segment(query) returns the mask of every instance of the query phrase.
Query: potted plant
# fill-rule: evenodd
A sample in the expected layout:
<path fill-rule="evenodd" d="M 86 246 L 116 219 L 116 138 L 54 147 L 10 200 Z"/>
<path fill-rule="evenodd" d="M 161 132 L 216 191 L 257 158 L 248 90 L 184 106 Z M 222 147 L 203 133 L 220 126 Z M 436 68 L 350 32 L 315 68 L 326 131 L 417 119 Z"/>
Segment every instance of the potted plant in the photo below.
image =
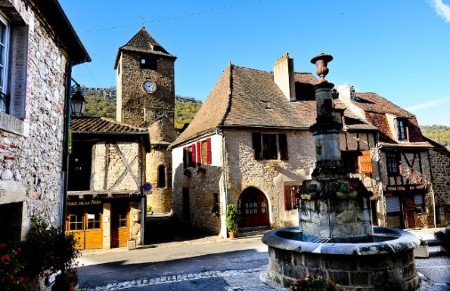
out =
<path fill-rule="evenodd" d="M 226 211 L 226 225 L 228 232 L 230 238 L 236 238 L 239 218 L 237 208 L 235 204 L 228 204 Z"/>
<path fill-rule="evenodd" d="M 428 244 L 426 241 L 421 238 L 420 241 L 419 245 L 418 247 L 414 249 L 414 257 L 425 258 L 429 257 L 429 253 Z"/>
<path fill-rule="evenodd" d="M 337 198 L 342 199 L 355 198 L 358 194 L 357 189 L 357 185 L 354 183 L 345 179 L 339 179 L 332 183 L 331 188 L 335 191 Z"/>

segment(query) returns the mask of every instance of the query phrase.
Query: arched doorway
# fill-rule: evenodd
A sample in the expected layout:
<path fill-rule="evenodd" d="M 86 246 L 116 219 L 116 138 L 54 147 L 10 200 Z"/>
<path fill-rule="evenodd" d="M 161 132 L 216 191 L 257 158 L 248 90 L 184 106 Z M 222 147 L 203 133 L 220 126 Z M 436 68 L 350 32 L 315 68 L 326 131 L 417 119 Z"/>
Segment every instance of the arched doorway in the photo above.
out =
<path fill-rule="evenodd" d="M 258 189 L 253 187 L 249 187 L 242 192 L 238 201 L 238 209 L 240 217 L 239 225 L 238 226 L 242 228 L 245 227 L 251 227 L 269 225 L 270 222 L 269 217 L 269 212 L 268 203 L 266 198 L 263 192 Z"/>

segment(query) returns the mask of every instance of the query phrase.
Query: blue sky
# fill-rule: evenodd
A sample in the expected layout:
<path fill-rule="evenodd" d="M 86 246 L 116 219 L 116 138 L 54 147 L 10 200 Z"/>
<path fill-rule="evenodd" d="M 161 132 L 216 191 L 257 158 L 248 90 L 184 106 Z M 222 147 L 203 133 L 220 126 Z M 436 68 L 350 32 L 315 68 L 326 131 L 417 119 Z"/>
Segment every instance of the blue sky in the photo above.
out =
<path fill-rule="evenodd" d="M 421 125 L 442 124 L 450 127 L 450 0 L 337 0 L 231 0 L 227 1 L 211 0 L 186 1 L 180 0 L 92 0 L 88 1 L 60 0 L 62 6 L 92 58 L 93 62 L 75 67 L 73 76 L 81 84 L 94 87 L 109 87 L 115 85 L 114 61 L 118 48 L 123 45 L 144 25 L 153 37 L 167 50 L 178 57 L 175 67 L 175 87 L 178 94 L 189 96 L 204 100 L 229 62 L 237 65 L 271 71 L 276 59 L 287 52 L 294 58 L 296 71 L 314 72 L 315 68 L 308 60 L 322 51 L 334 56 L 327 79 L 338 85 L 350 82 L 358 92 L 374 91 L 416 114 Z"/>

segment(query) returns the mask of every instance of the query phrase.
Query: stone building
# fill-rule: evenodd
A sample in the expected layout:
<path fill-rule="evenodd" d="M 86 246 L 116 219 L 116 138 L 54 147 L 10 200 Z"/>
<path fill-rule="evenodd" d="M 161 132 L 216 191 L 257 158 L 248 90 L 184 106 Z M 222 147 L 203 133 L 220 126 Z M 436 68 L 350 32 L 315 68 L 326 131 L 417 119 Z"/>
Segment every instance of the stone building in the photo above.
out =
<path fill-rule="evenodd" d="M 174 166 L 174 212 L 181 218 L 197 226 L 225 236 L 224 216 L 226 204 L 231 203 L 237 204 L 241 218 L 239 225 L 240 229 L 262 226 L 266 227 L 298 223 L 297 204 L 296 194 L 303 181 L 311 179 L 311 173 L 315 166 L 315 148 L 309 127 L 315 122 L 316 114 L 314 96 L 314 85 L 318 82 L 312 74 L 293 72 L 293 61 L 287 54 L 276 61 L 273 72 L 263 71 L 232 65 L 227 67 L 200 110 L 190 125 L 171 146 Z M 361 171 L 372 171 L 372 162 L 357 157 L 366 157 L 375 146 L 377 129 L 372 125 L 345 108 L 343 102 L 335 100 L 335 108 L 344 115 L 347 130 L 340 135 L 342 148 L 353 161 L 346 166 L 355 171 L 357 162 L 361 165 Z"/>
<path fill-rule="evenodd" d="M 52 225 L 58 225 L 61 221 L 64 193 L 64 141 L 67 134 L 65 121 L 70 91 L 71 70 L 72 66 L 91 60 L 59 4 L 56 0 L 46 1 L 5 0 L 0 3 L 0 140 L 0 241 L 24 239 L 31 216 L 40 216 Z"/>
<path fill-rule="evenodd" d="M 383 195 L 377 202 L 377 217 L 383 225 L 400 228 L 432 227 L 437 224 L 446 224 L 445 209 L 449 202 L 450 189 L 448 171 L 450 164 L 449 152 L 442 146 L 422 136 L 416 117 L 411 113 L 401 108 L 375 93 L 356 93 L 351 85 L 345 85 L 338 88 L 340 99 L 349 108 L 378 128 L 377 154 L 375 156 L 376 161 L 380 166 L 380 177 L 379 186 Z M 435 213 L 436 209 L 440 213 Z"/>
<path fill-rule="evenodd" d="M 78 117 L 71 120 L 72 141 L 69 165 L 69 179 L 66 224 L 66 232 L 72 232 L 78 240 L 78 247 L 82 249 L 122 247 L 127 246 L 132 248 L 143 243 L 144 228 L 145 200 L 144 190 L 145 178 L 146 154 L 150 151 L 149 134 L 147 128 L 139 128 L 98 117 Z"/>
<path fill-rule="evenodd" d="M 226 236 L 225 221 L 225 208 L 228 203 L 237 204 L 241 218 L 239 224 L 240 229 L 298 224 L 298 217 L 296 192 L 305 180 L 310 180 L 315 164 L 316 153 L 312 135 L 309 129 L 316 121 L 316 102 L 314 96 L 314 86 L 318 82 L 312 74 L 294 72 L 293 60 L 286 54 L 276 61 L 273 72 L 263 71 L 232 65 L 227 67 L 190 125 L 171 145 L 173 165 L 174 201 L 174 211 L 179 218 L 201 228 Z M 391 118 L 391 123 L 386 122 L 386 126 L 393 126 L 394 114 L 409 121 L 415 126 L 410 133 L 415 139 L 401 147 L 394 144 L 390 146 L 405 150 L 405 165 L 413 165 L 414 175 L 422 177 L 430 168 L 426 153 L 433 148 L 430 143 L 423 141 L 414 116 L 379 96 L 371 100 L 374 94 L 366 93 L 354 94 L 350 86 L 342 86 L 334 95 L 333 105 L 336 110 L 336 118 L 342 119 L 343 129 L 340 135 L 340 146 L 343 164 L 352 177 L 358 177 L 374 195 L 371 202 L 373 225 L 406 226 L 394 223 L 390 212 L 386 212 L 386 203 L 394 203 L 385 194 L 391 185 L 386 170 L 386 156 L 389 146 L 382 137 L 385 132 L 370 116 L 373 112 L 371 105 L 379 110 L 386 109 L 383 114 Z M 433 209 L 431 201 L 434 196 L 432 190 L 423 195 L 421 201 L 418 197 L 412 201 L 422 202 L 420 212 L 425 214 L 427 220 L 433 221 Z M 417 151 L 426 151 L 419 154 L 421 159 L 417 158 Z M 375 106 L 380 100 L 384 103 Z M 430 184 L 426 189 L 433 189 Z"/>
<path fill-rule="evenodd" d="M 117 121 L 140 127 L 146 127 L 150 129 L 151 143 L 151 150 L 147 157 L 146 176 L 148 181 L 153 185 L 152 192 L 148 197 L 147 203 L 155 213 L 169 213 L 172 208 L 172 190 L 171 179 L 172 173 L 171 154 L 167 147 L 176 139 L 176 132 L 174 126 L 175 92 L 174 77 L 174 63 L 177 58 L 169 53 L 149 34 L 145 28 L 141 28 L 139 32 L 135 35 L 124 46 L 120 47 L 116 58 L 115 65 L 117 80 Z"/>

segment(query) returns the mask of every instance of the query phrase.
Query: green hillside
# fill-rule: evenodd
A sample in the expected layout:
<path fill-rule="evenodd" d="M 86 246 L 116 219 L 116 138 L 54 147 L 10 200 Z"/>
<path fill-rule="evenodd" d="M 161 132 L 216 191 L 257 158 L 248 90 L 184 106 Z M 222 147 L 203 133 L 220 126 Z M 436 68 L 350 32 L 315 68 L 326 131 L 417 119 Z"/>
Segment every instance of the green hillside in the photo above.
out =
<path fill-rule="evenodd" d="M 434 125 L 430 126 L 421 126 L 421 130 L 423 135 L 432 140 L 446 147 L 450 150 L 450 127 L 445 126 L 441 125 Z"/>
<path fill-rule="evenodd" d="M 116 109 L 116 93 L 114 87 L 108 88 L 96 88 L 82 87 L 83 94 L 87 102 L 86 107 L 85 116 L 94 116 L 105 117 L 115 119 Z M 175 106 L 175 127 L 178 129 L 182 129 L 185 124 L 191 122 L 195 115 L 202 105 L 202 102 L 191 97 L 176 95 Z"/>

